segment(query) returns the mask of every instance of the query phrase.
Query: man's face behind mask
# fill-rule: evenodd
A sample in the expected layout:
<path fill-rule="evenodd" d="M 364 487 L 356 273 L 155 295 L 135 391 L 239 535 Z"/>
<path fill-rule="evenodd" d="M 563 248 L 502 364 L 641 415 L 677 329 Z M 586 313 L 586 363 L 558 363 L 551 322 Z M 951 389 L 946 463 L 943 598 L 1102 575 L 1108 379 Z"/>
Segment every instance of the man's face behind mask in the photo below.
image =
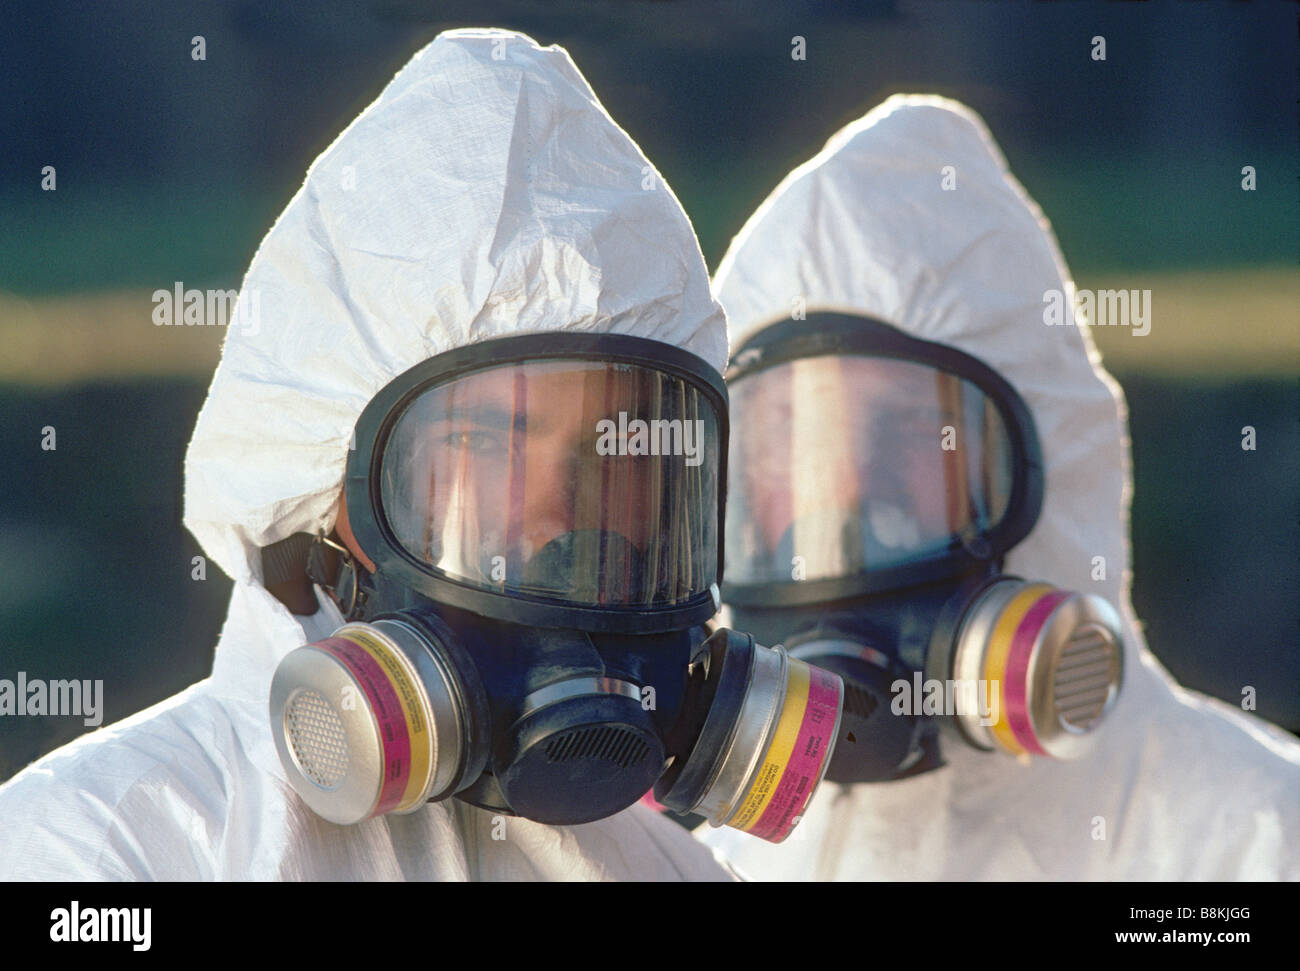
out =
<path fill-rule="evenodd" d="M 380 495 L 395 537 L 406 551 L 446 576 L 491 590 L 514 591 L 600 605 L 673 603 L 696 593 L 717 540 L 703 511 L 715 508 L 717 483 L 701 453 L 718 441 L 717 418 L 695 390 L 668 375 L 628 364 L 538 360 L 487 368 L 426 389 L 409 403 L 396 422 L 383 452 Z"/>
<path fill-rule="evenodd" d="M 775 366 L 731 386 L 733 410 L 745 420 L 732 426 L 733 489 L 729 506 L 727 575 L 732 582 L 825 578 L 892 566 L 947 548 L 954 538 L 973 534 L 999 519 L 1005 510 L 1011 479 L 1006 430 L 996 409 L 976 386 L 958 377 L 914 362 L 851 355 L 810 357 Z"/>

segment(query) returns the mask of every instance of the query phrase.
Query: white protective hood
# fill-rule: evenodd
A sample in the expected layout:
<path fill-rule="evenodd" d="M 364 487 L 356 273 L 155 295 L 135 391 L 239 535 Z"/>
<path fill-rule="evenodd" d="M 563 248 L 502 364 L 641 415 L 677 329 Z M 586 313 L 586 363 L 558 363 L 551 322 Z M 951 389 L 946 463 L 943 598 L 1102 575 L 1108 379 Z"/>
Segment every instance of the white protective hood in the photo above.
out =
<path fill-rule="evenodd" d="M 332 528 L 354 422 L 374 393 L 406 369 L 450 348 L 527 331 L 621 332 L 678 345 L 723 368 L 726 331 L 692 228 L 675 197 L 634 143 L 609 117 L 564 51 L 502 31 L 459 30 L 443 34 L 419 53 L 321 156 L 255 256 L 186 460 L 185 524 L 236 583 L 211 678 L 146 712 L 80 740 L 31 766 L 0 790 L 0 878 L 323 879 L 725 879 L 731 876 L 685 830 L 640 805 L 596 823 L 561 828 L 499 817 L 452 800 L 345 828 L 315 817 L 288 786 L 273 747 L 268 714 L 268 686 L 278 661 L 297 646 L 328 635 L 342 620 L 330 603 L 309 619 L 294 617 L 261 586 L 260 548 L 292 534 Z"/>
<path fill-rule="evenodd" d="M 799 297 L 812 309 L 836 309 L 872 314 L 921 339 L 949 344 L 983 360 L 1009 380 L 1033 410 L 1046 464 L 1045 506 L 1033 532 L 1007 557 L 1008 572 L 1103 596 L 1120 608 L 1128 652 L 1123 690 L 1091 756 L 1069 763 L 982 753 L 945 738 L 948 766 L 907 780 L 851 786 L 822 785 L 801 825 L 784 845 L 769 845 L 732 830 L 700 834 L 749 876 L 761 879 L 930 879 L 1063 880 L 1300 879 L 1300 746 L 1293 737 L 1222 702 L 1179 688 L 1147 649 L 1131 606 L 1127 523 L 1131 490 L 1126 411 L 1120 389 L 1102 368 L 1087 328 L 1044 324 L 1045 291 L 1064 291 L 1070 278 L 1047 221 L 1013 176 L 981 120 L 965 106 L 939 97 L 896 96 L 835 135 L 820 154 L 790 174 L 747 222 L 718 269 L 713 288 L 728 315 L 732 350 L 767 323 L 788 317 Z M 1094 557 L 1105 557 L 1105 580 L 1092 580 Z M 944 191 L 945 176 L 955 177 L 956 188 Z"/>

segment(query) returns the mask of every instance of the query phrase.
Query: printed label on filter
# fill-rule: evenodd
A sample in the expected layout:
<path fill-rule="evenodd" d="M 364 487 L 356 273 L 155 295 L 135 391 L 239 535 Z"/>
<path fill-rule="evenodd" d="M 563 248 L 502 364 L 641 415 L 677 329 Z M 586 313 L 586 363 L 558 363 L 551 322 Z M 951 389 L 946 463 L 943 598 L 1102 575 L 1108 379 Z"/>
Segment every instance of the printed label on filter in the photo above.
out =
<path fill-rule="evenodd" d="M 842 692 L 842 683 L 837 676 L 791 658 L 789 687 L 775 736 L 759 777 L 730 825 L 772 842 L 782 842 L 794 828 L 821 776 L 826 763 Z"/>

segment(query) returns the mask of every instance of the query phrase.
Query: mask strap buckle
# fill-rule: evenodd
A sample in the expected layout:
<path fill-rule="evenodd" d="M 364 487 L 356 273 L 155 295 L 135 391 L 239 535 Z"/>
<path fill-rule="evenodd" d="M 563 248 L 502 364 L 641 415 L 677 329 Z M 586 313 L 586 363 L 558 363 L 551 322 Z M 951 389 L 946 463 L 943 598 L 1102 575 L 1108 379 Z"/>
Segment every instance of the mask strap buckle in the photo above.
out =
<path fill-rule="evenodd" d="M 326 536 L 323 530 L 314 538 L 308 557 L 308 577 L 328 593 L 338 606 L 347 621 L 352 619 L 365 600 L 365 596 L 360 588 L 359 575 L 361 568 L 349 549 Z M 340 595 L 340 591 L 345 591 L 346 597 Z"/>

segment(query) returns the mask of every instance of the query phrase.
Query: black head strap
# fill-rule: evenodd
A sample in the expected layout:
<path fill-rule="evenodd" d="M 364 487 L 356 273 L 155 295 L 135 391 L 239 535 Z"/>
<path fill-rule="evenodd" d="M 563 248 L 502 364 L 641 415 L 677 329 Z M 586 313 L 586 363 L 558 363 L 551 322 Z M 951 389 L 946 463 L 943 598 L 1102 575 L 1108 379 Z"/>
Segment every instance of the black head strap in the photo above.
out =
<path fill-rule="evenodd" d="M 327 591 L 347 620 L 354 620 L 365 602 L 366 595 L 361 586 L 361 576 L 365 568 L 358 563 L 350 550 L 332 538 L 326 536 L 323 531 L 313 538 L 308 551 L 306 571 L 311 581 Z"/>
<path fill-rule="evenodd" d="M 307 562 L 313 538 L 309 533 L 296 533 L 287 538 L 262 548 L 263 583 L 267 590 L 296 615 L 305 616 L 316 612 L 318 605 L 307 574 Z"/>

